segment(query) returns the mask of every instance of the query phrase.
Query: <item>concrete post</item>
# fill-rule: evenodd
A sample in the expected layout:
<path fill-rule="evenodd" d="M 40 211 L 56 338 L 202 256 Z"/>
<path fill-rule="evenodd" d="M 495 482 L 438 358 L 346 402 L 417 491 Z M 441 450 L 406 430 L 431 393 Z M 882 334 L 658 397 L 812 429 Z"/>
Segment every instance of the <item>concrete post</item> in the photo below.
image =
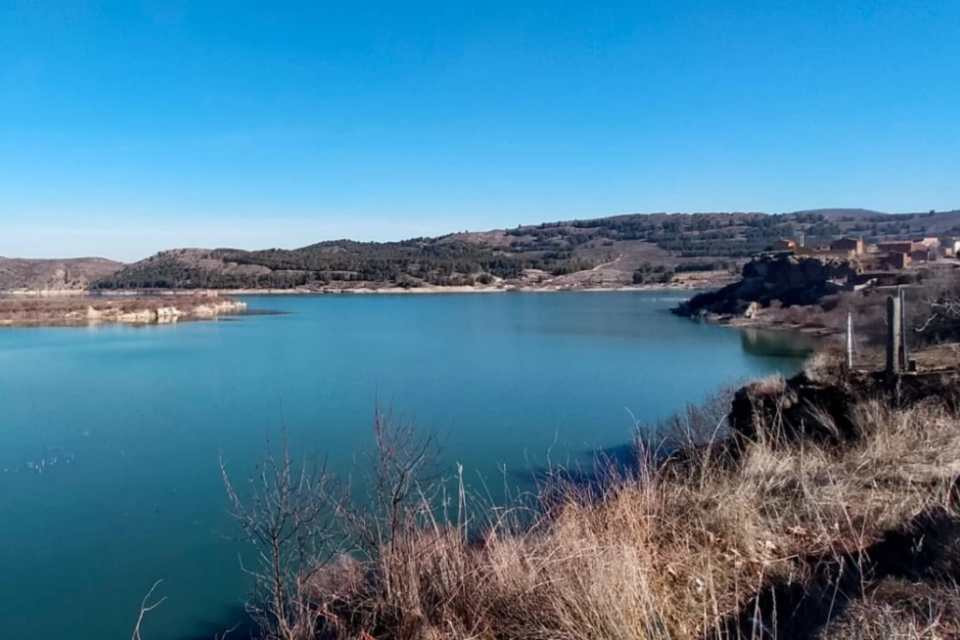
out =
<path fill-rule="evenodd" d="M 852 371 L 853 367 L 853 329 L 852 312 L 848 312 L 847 323 L 846 348 L 847 352 L 847 367 L 848 371 Z"/>
<path fill-rule="evenodd" d="M 906 310 L 905 289 L 902 287 L 898 287 L 898 294 L 900 309 L 900 328 L 901 332 L 900 351 L 900 364 L 901 370 L 909 370 L 908 362 L 909 363 L 907 343 L 907 333 Z"/>
<path fill-rule="evenodd" d="M 888 327 L 886 373 L 894 375 L 899 374 L 901 370 L 901 363 L 900 352 L 902 343 L 900 297 L 889 296 L 887 299 L 887 323 Z"/>

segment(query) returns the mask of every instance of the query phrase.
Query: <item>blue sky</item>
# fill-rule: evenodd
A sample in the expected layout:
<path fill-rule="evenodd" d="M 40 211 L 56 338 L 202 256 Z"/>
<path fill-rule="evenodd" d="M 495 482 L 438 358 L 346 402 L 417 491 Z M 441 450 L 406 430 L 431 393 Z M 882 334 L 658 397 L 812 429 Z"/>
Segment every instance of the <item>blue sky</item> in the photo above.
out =
<path fill-rule="evenodd" d="M 0 255 L 38 256 L 98 255 L 131 260 L 170 246 L 295 247 L 330 238 L 388 239 L 636 211 L 790 210 L 824 206 L 860 206 L 893 211 L 959 208 L 960 197 L 960 2 L 731 0 L 711 2 L 406 2 L 393 4 L 304 2 L 7 2 L 0 7 Z"/>

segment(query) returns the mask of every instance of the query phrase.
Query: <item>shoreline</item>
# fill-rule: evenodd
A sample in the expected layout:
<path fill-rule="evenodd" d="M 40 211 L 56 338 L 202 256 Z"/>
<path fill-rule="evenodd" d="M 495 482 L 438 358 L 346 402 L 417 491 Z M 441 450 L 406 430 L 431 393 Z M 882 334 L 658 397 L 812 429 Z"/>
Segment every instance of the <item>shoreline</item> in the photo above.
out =
<path fill-rule="evenodd" d="M 319 290 L 302 288 L 296 289 L 167 290 L 157 291 L 86 291 L 80 290 L 8 291 L 0 292 L 0 328 L 85 327 L 118 324 L 140 326 L 170 324 L 186 321 L 212 320 L 222 316 L 241 315 L 249 309 L 247 303 L 236 298 L 247 296 L 413 295 L 589 292 L 593 293 L 662 291 L 685 292 L 696 291 L 692 287 L 653 285 L 640 285 L 627 287 L 564 288 L 558 287 L 476 287 L 472 286 L 407 288 L 399 287 L 363 287 Z"/>
<path fill-rule="evenodd" d="M 799 333 L 816 338 L 827 338 L 839 336 L 843 333 L 833 328 L 819 325 L 788 323 L 772 319 L 736 317 L 712 314 L 708 314 L 697 318 L 688 318 L 689 320 L 702 322 L 739 329 L 759 329 L 773 331 Z"/>
<path fill-rule="evenodd" d="M 114 324 L 139 326 L 173 324 L 183 321 L 213 320 L 221 316 L 241 314 L 247 310 L 248 303 L 224 297 L 200 296 L 174 300 L 155 296 L 143 296 L 135 298 L 108 298 L 92 296 L 13 297 L 0 298 L 0 328 L 84 327 Z"/>
<path fill-rule="evenodd" d="M 469 286 L 379 287 L 352 287 L 269 289 L 242 288 L 238 289 L 171 289 L 135 291 L 131 290 L 14 290 L 0 291 L 0 299 L 40 299 L 73 298 L 127 299 L 151 297 L 191 297 L 198 296 L 214 298 L 221 296 L 275 296 L 372 295 L 432 295 L 474 293 L 481 294 L 512 293 L 550 293 L 581 292 L 588 293 L 665 291 L 688 292 L 702 290 L 704 286 L 681 283 L 668 285 L 652 284 L 607 287 L 570 287 L 556 286 L 550 287 L 528 286 Z"/>
<path fill-rule="evenodd" d="M 363 287 L 317 290 L 267 290 L 251 289 L 223 290 L 221 294 L 230 296 L 283 295 L 303 296 L 346 295 L 411 295 L 492 294 L 527 293 L 612 293 L 668 291 L 683 292 L 697 291 L 695 287 L 652 285 L 639 285 L 637 286 L 605 287 L 483 287 L 461 286 L 406 288 L 402 287 Z"/>
<path fill-rule="evenodd" d="M 239 315 L 247 311 L 247 303 L 233 298 L 251 296 L 375 296 L 379 295 L 402 296 L 529 293 L 557 294 L 569 293 L 653 293 L 692 294 L 703 289 L 699 283 L 631 285 L 608 287 L 482 286 L 379 287 L 264 289 L 217 289 L 140 291 L 26 290 L 0 291 L 0 328 L 21 327 L 78 327 L 111 324 L 144 325 L 215 319 L 220 316 Z M 773 318 L 756 317 L 750 318 L 718 314 L 705 314 L 698 317 L 686 317 L 690 321 L 703 322 L 738 329 L 756 329 L 801 334 L 816 338 L 828 338 L 840 334 L 829 327 L 785 323 Z"/>
<path fill-rule="evenodd" d="M 247 303 L 233 298 L 251 296 L 371 296 L 382 295 L 399 296 L 532 293 L 554 294 L 573 293 L 651 293 L 693 294 L 703 288 L 682 282 L 678 284 L 650 284 L 613 287 L 540 287 L 518 286 L 499 287 L 455 286 L 444 287 L 438 286 L 412 288 L 394 287 L 367 287 L 316 289 L 264 289 L 121 291 L 48 290 L 44 291 L 0 291 L 0 328 L 25 327 L 77 327 L 117 324 L 137 325 L 172 324 L 181 321 L 208 320 L 221 316 L 240 315 L 247 311 Z M 800 334 L 817 338 L 828 338 L 839 334 L 828 327 L 789 324 L 766 318 L 748 318 L 706 313 L 699 317 L 686 317 L 691 321 L 702 322 L 738 329 L 756 329 Z"/>

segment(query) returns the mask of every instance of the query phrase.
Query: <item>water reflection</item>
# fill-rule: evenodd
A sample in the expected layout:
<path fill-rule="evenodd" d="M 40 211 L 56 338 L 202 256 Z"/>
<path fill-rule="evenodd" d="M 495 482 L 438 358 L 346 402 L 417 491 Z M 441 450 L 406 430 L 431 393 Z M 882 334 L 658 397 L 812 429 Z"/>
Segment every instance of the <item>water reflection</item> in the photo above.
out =
<path fill-rule="evenodd" d="M 806 357 L 815 350 L 817 345 L 814 337 L 795 332 L 780 331 L 751 328 L 741 329 L 741 344 L 744 352 L 752 355 L 772 357 Z"/>

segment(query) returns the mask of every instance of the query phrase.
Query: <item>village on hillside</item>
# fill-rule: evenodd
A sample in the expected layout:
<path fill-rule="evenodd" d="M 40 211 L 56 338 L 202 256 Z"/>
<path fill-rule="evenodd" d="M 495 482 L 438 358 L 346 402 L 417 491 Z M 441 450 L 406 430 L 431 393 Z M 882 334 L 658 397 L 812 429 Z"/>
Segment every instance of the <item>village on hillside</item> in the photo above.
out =
<path fill-rule="evenodd" d="M 746 326 L 792 328 L 824 335 L 845 332 L 849 314 L 853 314 L 860 333 L 882 335 L 884 294 L 892 295 L 901 288 L 914 303 L 955 295 L 960 265 L 960 238 L 947 235 L 923 234 L 868 241 L 862 236 L 849 234 L 818 238 L 815 242 L 801 234 L 776 240 L 764 251 L 756 253 L 743 266 L 739 280 L 717 289 L 705 291 L 678 305 L 673 311 L 681 315 Z"/>
<path fill-rule="evenodd" d="M 856 262 L 860 273 L 859 282 L 863 283 L 871 281 L 877 284 L 897 284 L 905 271 L 922 266 L 957 266 L 960 253 L 960 238 L 949 236 L 944 237 L 932 236 L 872 243 L 865 241 L 862 237 L 842 236 L 827 244 L 807 245 L 802 235 L 797 238 L 783 238 L 776 241 L 768 253 L 775 255 L 790 255 L 827 260 L 847 260 Z"/>

